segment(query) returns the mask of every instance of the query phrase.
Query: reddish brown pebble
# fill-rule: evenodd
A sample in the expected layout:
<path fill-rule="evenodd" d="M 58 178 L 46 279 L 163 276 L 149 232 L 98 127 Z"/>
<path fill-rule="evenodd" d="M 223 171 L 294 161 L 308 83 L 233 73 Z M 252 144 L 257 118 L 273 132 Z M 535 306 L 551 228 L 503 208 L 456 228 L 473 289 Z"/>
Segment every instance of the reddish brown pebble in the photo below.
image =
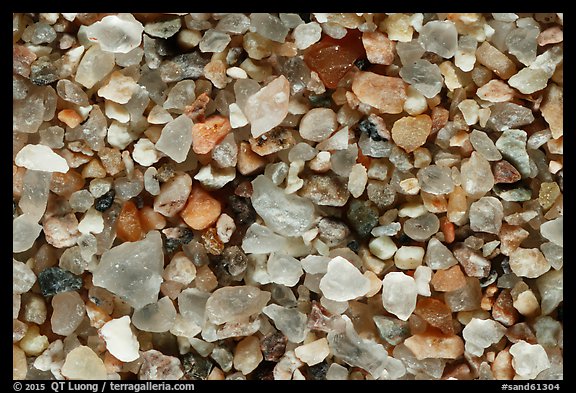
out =
<path fill-rule="evenodd" d="M 185 107 L 184 114 L 190 118 L 194 123 L 201 122 L 205 121 L 205 115 L 204 117 L 205 111 L 207 106 L 210 101 L 210 97 L 207 93 L 203 93 L 198 96 L 194 102 L 190 105 Z"/>
<path fill-rule="evenodd" d="M 458 364 L 447 364 L 445 368 L 441 379 L 444 380 L 450 379 L 463 380 L 469 380 L 473 379 L 474 374 L 467 363 L 460 363 Z"/>
<path fill-rule="evenodd" d="M 433 286 L 434 290 L 441 292 L 448 292 L 457 290 L 464 287 L 466 283 L 465 277 L 459 265 L 455 265 L 445 270 L 438 270 L 434 275 L 431 281 L 431 285 Z"/>
<path fill-rule="evenodd" d="M 333 89 L 337 87 L 338 83 L 347 72 L 354 66 L 354 62 L 365 55 L 364 49 L 361 39 L 361 33 L 357 30 L 349 30 L 345 37 L 339 40 L 326 36 L 319 42 L 313 45 L 304 52 L 304 60 L 310 69 L 318 73 L 320 78 L 327 88 Z"/>
<path fill-rule="evenodd" d="M 251 148 L 249 143 L 245 142 L 241 142 L 239 148 L 237 166 L 238 171 L 243 175 L 252 175 L 259 171 L 263 169 L 267 162 L 264 158 L 253 152 Z"/>
<path fill-rule="evenodd" d="M 444 127 L 447 123 L 449 119 L 449 111 L 441 106 L 437 106 L 432 109 L 431 115 L 432 125 L 431 130 L 431 134 L 435 133 Z"/>
<path fill-rule="evenodd" d="M 54 172 L 51 179 L 50 190 L 57 195 L 69 198 L 71 194 L 82 189 L 85 184 L 85 180 L 81 174 L 72 169 L 65 173 Z"/>
<path fill-rule="evenodd" d="M 500 246 L 500 250 L 502 254 L 508 256 L 518 248 L 524 240 L 529 236 L 529 232 L 524 229 L 520 226 L 516 225 L 510 225 L 504 222 L 499 232 L 499 236 L 501 244 Z"/>
<path fill-rule="evenodd" d="M 286 349 L 287 338 L 283 333 L 276 331 L 278 332 L 270 333 L 263 337 L 260 343 L 260 348 L 262 352 L 263 356 L 266 361 L 278 362 L 283 355 Z"/>
<path fill-rule="evenodd" d="M 205 154 L 211 152 L 212 150 L 231 130 L 230 122 L 227 118 L 220 115 L 215 115 L 200 123 L 195 123 L 192 128 L 192 139 L 193 151 L 198 154 Z"/>
<path fill-rule="evenodd" d="M 155 211 L 152 207 L 148 206 L 144 206 L 143 208 L 139 210 L 139 216 L 142 227 L 145 232 L 156 229 L 157 230 L 163 229 L 166 225 L 166 219 L 159 213 Z"/>
<path fill-rule="evenodd" d="M 522 340 L 527 342 L 531 344 L 537 344 L 538 340 L 533 331 L 531 327 L 525 322 L 521 322 L 514 325 L 508 328 L 505 334 L 507 339 L 512 343 L 516 343 Z"/>
<path fill-rule="evenodd" d="M 207 228 L 216 222 L 221 212 L 221 205 L 219 201 L 214 198 L 197 183 L 194 183 L 187 203 L 184 209 L 180 213 L 180 215 L 187 225 L 196 230 L 202 230 Z"/>
<path fill-rule="evenodd" d="M 416 305 L 415 314 L 421 317 L 430 325 L 440 329 L 445 334 L 454 334 L 454 330 L 452 320 L 452 313 L 450 308 L 446 304 L 439 300 L 432 298 L 421 298 Z"/>
<path fill-rule="evenodd" d="M 447 217 L 443 216 L 440 220 L 440 228 L 444 236 L 445 243 L 449 244 L 453 242 L 455 239 L 455 228 L 453 223 L 449 221 Z"/>
<path fill-rule="evenodd" d="M 522 178 L 519 172 L 512 164 L 505 160 L 501 160 L 494 163 L 492 169 L 494 175 L 494 179 L 495 183 L 513 183 L 518 181 Z"/>
<path fill-rule="evenodd" d="M 140 220 L 137 208 L 133 201 L 126 201 L 123 206 L 117 221 L 117 236 L 120 240 L 125 241 L 132 242 L 140 240 L 144 237 L 144 232 Z"/>
<path fill-rule="evenodd" d="M 501 323 L 506 326 L 512 326 L 518 321 L 519 315 L 518 311 L 513 307 L 513 299 L 509 289 L 503 289 L 498 296 L 492 307 L 492 315 L 493 319 Z"/>
<path fill-rule="evenodd" d="M 245 181 L 243 182 L 242 182 L 235 188 L 234 193 L 235 195 L 246 198 L 250 198 L 252 196 L 253 190 L 252 183 L 249 181 Z"/>

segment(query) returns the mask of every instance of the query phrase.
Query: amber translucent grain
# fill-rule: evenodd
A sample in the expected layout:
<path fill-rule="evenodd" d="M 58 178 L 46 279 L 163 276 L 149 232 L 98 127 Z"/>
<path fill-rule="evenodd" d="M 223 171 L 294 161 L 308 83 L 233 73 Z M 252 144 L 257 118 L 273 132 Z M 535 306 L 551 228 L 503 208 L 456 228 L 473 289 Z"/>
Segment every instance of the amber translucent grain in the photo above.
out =
<path fill-rule="evenodd" d="M 310 69 L 317 72 L 325 86 L 332 89 L 337 87 L 338 83 L 342 78 L 354 65 L 355 61 L 365 56 L 365 52 L 361 38 L 361 33 L 357 30 L 349 30 L 345 37 L 339 40 L 326 36 L 319 42 L 307 49 L 304 55 L 304 60 Z"/>
<path fill-rule="evenodd" d="M 432 298 L 421 298 L 416 305 L 415 314 L 421 317 L 429 324 L 439 329 L 446 334 L 453 334 L 454 332 L 452 321 L 452 313 L 450 308 L 442 301 Z"/>
<path fill-rule="evenodd" d="M 64 173 L 60 173 L 56 172 L 52 174 L 52 177 L 50 187 L 50 191 L 60 196 L 64 197 L 69 198 L 71 194 L 82 189 L 85 184 L 85 180 L 81 174 L 72 169 L 71 168 L 68 172 Z"/>
<path fill-rule="evenodd" d="M 144 233 L 136 205 L 131 201 L 127 201 L 123 206 L 117 221 L 117 237 L 122 240 L 132 242 L 140 240 L 144 237 Z"/>

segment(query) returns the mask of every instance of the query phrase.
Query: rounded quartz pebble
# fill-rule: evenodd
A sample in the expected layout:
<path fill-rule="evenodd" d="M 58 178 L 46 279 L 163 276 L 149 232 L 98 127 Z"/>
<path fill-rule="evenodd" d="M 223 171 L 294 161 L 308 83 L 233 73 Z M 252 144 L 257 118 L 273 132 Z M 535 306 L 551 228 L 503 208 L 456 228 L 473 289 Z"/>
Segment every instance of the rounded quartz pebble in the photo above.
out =
<path fill-rule="evenodd" d="M 410 218 L 405 221 L 403 228 L 405 234 L 412 239 L 418 241 L 424 241 L 428 239 L 433 235 L 439 231 L 440 227 L 440 222 L 438 218 L 435 214 L 431 213 L 426 213 L 414 218 Z"/>
<path fill-rule="evenodd" d="M 58 293 L 53 297 L 51 302 L 53 310 L 51 320 L 52 331 L 57 334 L 64 336 L 69 336 L 75 331 L 82 322 L 85 315 L 85 305 L 78 292 L 74 291 L 62 292 Z"/>
<path fill-rule="evenodd" d="M 301 119 L 299 127 L 299 133 L 304 139 L 316 142 L 322 141 L 332 134 L 336 129 L 338 125 L 335 112 L 328 108 L 314 108 L 307 112 Z"/>

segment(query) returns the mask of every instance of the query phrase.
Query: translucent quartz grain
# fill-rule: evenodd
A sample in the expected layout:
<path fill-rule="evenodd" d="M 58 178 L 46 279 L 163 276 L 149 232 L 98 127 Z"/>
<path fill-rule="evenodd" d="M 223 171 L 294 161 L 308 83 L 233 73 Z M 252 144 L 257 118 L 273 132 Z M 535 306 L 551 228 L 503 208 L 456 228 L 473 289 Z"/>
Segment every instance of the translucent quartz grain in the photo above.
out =
<path fill-rule="evenodd" d="M 312 141 L 318 142 L 322 141 L 332 134 L 336 129 L 337 126 L 336 115 L 330 108 L 313 108 L 304 115 L 300 121 L 299 130 L 300 135 L 305 139 Z"/>
<path fill-rule="evenodd" d="M 45 211 L 47 205 L 52 174 L 48 172 L 31 170 L 27 170 L 23 179 L 23 186 L 19 204 L 21 211 L 32 219 L 39 221 L 42 217 Z"/>
<path fill-rule="evenodd" d="M 299 343 L 303 341 L 306 336 L 308 329 L 306 324 L 307 320 L 307 315 L 294 308 L 281 307 L 276 304 L 270 304 L 263 308 L 262 312 L 270 318 L 274 323 L 277 329 L 283 333 L 287 337 L 288 341 L 295 343 Z"/>
<path fill-rule="evenodd" d="M 422 59 L 416 59 L 418 60 L 405 65 L 400 71 L 400 75 L 404 81 L 411 85 L 427 98 L 431 98 L 437 95 L 442 90 L 443 80 L 439 67 L 435 64 L 430 63 L 428 60 Z"/>
<path fill-rule="evenodd" d="M 206 316 L 212 323 L 219 324 L 231 321 L 235 321 L 261 312 L 262 309 L 266 304 L 270 298 L 270 292 L 262 291 L 259 288 L 247 286 L 237 286 L 235 287 L 227 287 L 218 289 L 212 293 L 206 302 Z"/>
<path fill-rule="evenodd" d="M 541 234 L 546 238 L 559 246 L 563 246 L 563 218 L 562 216 L 552 220 L 551 220 L 541 224 L 540 229 Z"/>
<path fill-rule="evenodd" d="M 13 220 L 13 244 L 12 248 L 14 253 L 22 252 L 30 249 L 39 235 L 43 228 L 42 226 L 38 224 L 36 219 L 24 213 Z"/>
<path fill-rule="evenodd" d="M 525 131 L 517 129 L 509 129 L 502 132 L 502 134 L 498 139 L 495 144 L 502 154 L 503 157 L 513 164 L 523 177 L 527 177 L 531 175 L 530 159 L 526 150 L 527 134 Z"/>
<path fill-rule="evenodd" d="M 332 353 L 345 361 L 348 365 L 360 367 L 371 373 L 375 377 L 380 376 L 383 371 L 388 357 L 388 353 L 382 345 L 370 340 L 365 339 L 358 335 L 350 319 L 344 316 L 342 321 L 345 325 L 337 330 L 333 330 L 329 332 L 327 337 L 330 349 Z"/>
<path fill-rule="evenodd" d="M 456 52 L 458 45 L 458 33 L 455 24 L 449 21 L 430 21 L 421 28 L 419 39 L 427 51 L 435 53 L 444 58 L 452 58 Z"/>
<path fill-rule="evenodd" d="M 79 294 L 75 290 L 70 292 L 62 292 L 55 295 L 52 299 L 52 304 L 53 310 L 51 320 L 52 331 L 57 334 L 64 336 L 68 336 L 74 332 L 81 323 L 85 315 L 85 305 Z"/>
<path fill-rule="evenodd" d="M 192 144 L 192 135 L 191 131 L 193 123 L 191 119 L 185 115 L 181 115 L 168 123 L 163 129 L 160 137 L 155 145 L 156 149 L 164 153 L 170 157 L 176 162 L 180 163 L 185 160 Z"/>
<path fill-rule="evenodd" d="M 288 107 L 290 91 L 290 85 L 288 81 L 284 76 L 280 76 L 254 94 L 249 97 L 246 102 L 246 106 L 243 111 L 251 125 L 251 132 L 253 137 L 258 137 L 281 123 L 288 113 Z"/>
<path fill-rule="evenodd" d="M 293 257 L 279 254 L 271 253 L 267 263 L 267 270 L 271 280 L 273 282 L 291 287 L 295 286 L 299 281 L 303 273 L 300 261 Z"/>
<path fill-rule="evenodd" d="M 423 241 L 428 239 L 434 234 L 438 232 L 440 226 L 438 217 L 432 213 L 426 213 L 417 217 L 406 220 L 403 227 L 405 234 L 411 238 L 418 241 Z"/>
<path fill-rule="evenodd" d="M 463 337 L 466 341 L 465 346 L 467 352 L 476 356 L 481 356 L 486 348 L 493 344 L 497 343 L 504 335 L 506 331 L 506 328 L 498 322 L 491 320 L 482 320 L 474 317 L 463 329 Z"/>
<path fill-rule="evenodd" d="M 187 288 L 178 295 L 177 300 L 179 312 L 176 318 L 175 323 L 171 331 L 175 329 L 183 329 L 186 325 L 186 330 L 192 330 L 196 331 L 195 335 L 200 332 L 205 320 L 206 303 L 210 293 L 194 288 Z M 178 323 L 178 315 L 183 317 L 184 321 Z M 187 326 L 191 324 L 193 326 Z"/>
<path fill-rule="evenodd" d="M 117 53 L 127 53 L 140 45 L 142 38 L 142 33 L 145 27 L 131 15 L 125 13 L 123 14 L 105 16 L 102 20 L 86 27 L 85 31 L 87 35 L 92 37 L 92 41 L 99 44 L 103 51 Z"/>
<path fill-rule="evenodd" d="M 269 178 L 261 175 L 251 182 L 253 187 L 252 202 L 253 207 L 264 220 L 269 227 L 278 233 L 285 236 L 296 236 L 302 234 L 311 226 L 313 217 L 313 203 L 294 194 L 286 195 L 283 190 L 275 186 Z"/>
<path fill-rule="evenodd" d="M 176 111 L 183 112 L 186 106 L 191 104 L 195 100 L 196 96 L 195 91 L 196 85 L 193 80 L 184 80 L 176 83 L 170 90 L 166 99 L 162 105 L 163 108 L 169 111 Z"/>
<path fill-rule="evenodd" d="M 491 190 L 494 184 L 494 179 L 490 165 L 488 161 L 483 156 L 476 152 L 472 152 L 470 158 L 463 161 L 461 168 L 462 188 L 466 193 L 468 195 L 472 197 L 481 197 Z"/>
<path fill-rule="evenodd" d="M 453 312 L 477 310 L 480 306 L 482 294 L 479 279 L 472 277 L 466 277 L 466 285 L 459 289 L 453 291 L 445 292 L 444 297 L 445 302 Z"/>
<path fill-rule="evenodd" d="M 325 297 L 331 300 L 338 301 L 342 301 L 351 300 L 366 294 L 370 288 L 369 280 L 356 268 L 352 264 L 342 257 L 334 257 L 328 264 L 326 273 L 320 281 L 320 289 Z"/>
<path fill-rule="evenodd" d="M 484 132 L 474 129 L 470 134 L 470 142 L 476 151 L 480 153 L 486 160 L 491 161 L 497 161 L 501 159 L 502 155 L 488 135 Z"/>
<path fill-rule="evenodd" d="M 132 322 L 139 330 L 158 333 L 169 331 L 173 326 L 175 322 L 177 313 L 173 303 L 169 297 L 166 296 L 157 301 L 159 302 L 149 304 L 135 311 L 132 317 Z"/>
<path fill-rule="evenodd" d="M 273 15 L 266 13 L 252 13 L 250 16 L 251 27 L 259 34 L 273 41 L 279 42 L 283 43 L 289 30 L 282 22 L 279 18 Z"/>
<path fill-rule="evenodd" d="M 471 204 L 469 214 L 470 226 L 473 231 L 485 232 L 489 233 L 498 234 L 500 230 L 504 216 L 502 203 L 497 198 L 491 197 L 483 197 Z"/>
<path fill-rule="evenodd" d="M 87 88 L 91 88 L 98 82 L 104 78 L 114 67 L 114 55 L 108 52 L 104 52 L 99 45 L 93 45 L 87 50 L 78 66 L 75 76 L 75 81 L 83 86 Z"/>
<path fill-rule="evenodd" d="M 158 231 L 150 231 L 145 239 L 135 242 L 127 242 L 112 248 L 104 253 L 93 275 L 94 284 L 105 288 L 123 298 L 135 308 L 140 308 L 155 301 L 162 281 L 163 258 L 162 239 Z"/>
<path fill-rule="evenodd" d="M 531 344 L 523 340 L 521 340 L 511 346 L 510 353 L 512 356 L 512 365 L 518 376 L 529 379 L 533 379 L 537 377 L 540 372 L 550 367 L 550 362 L 544 348 L 539 344 Z"/>
<path fill-rule="evenodd" d="M 426 192 L 437 195 L 440 194 L 447 194 L 453 191 L 454 187 L 454 184 L 451 177 L 451 171 L 447 168 L 435 165 L 431 165 L 418 170 L 417 176 L 421 189 Z"/>

